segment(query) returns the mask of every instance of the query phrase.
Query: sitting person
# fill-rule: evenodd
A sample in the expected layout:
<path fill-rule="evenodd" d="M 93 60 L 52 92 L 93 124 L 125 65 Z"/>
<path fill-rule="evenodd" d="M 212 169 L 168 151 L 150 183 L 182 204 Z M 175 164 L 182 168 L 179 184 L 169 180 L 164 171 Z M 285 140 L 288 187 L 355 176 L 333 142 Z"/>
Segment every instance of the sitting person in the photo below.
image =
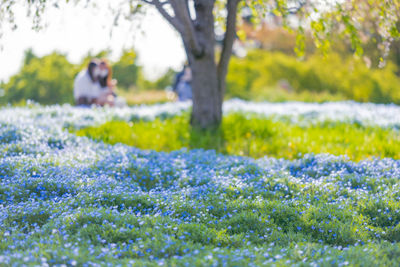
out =
<path fill-rule="evenodd" d="M 96 103 L 97 98 L 98 98 L 101 91 L 100 86 L 98 80 L 100 70 L 98 64 L 99 66 L 99 61 L 93 58 L 88 65 L 87 69 L 85 69 L 78 74 L 74 81 L 74 88 L 73 92 L 76 105 L 81 106 L 89 106 Z"/>
<path fill-rule="evenodd" d="M 191 100 L 192 98 L 192 90 L 191 86 L 192 76 L 191 67 L 190 69 L 189 65 L 185 64 L 184 68 L 181 72 L 177 74 L 175 78 L 175 82 L 173 87 L 173 91 L 177 94 L 179 102 L 180 101 L 184 101 Z"/>
<path fill-rule="evenodd" d="M 74 98 L 77 106 L 89 106 L 93 105 L 104 106 L 115 106 L 122 107 L 126 105 L 124 99 L 117 96 L 114 91 L 117 81 L 112 78 L 112 68 L 105 60 L 92 59 L 87 68 L 79 73 L 75 79 L 74 84 Z"/>
<path fill-rule="evenodd" d="M 105 106 L 103 105 L 115 106 L 116 94 L 114 91 L 115 88 L 117 83 L 115 79 L 112 79 L 112 69 L 111 67 L 106 60 L 103 59 L 99 64 L 99 73 L 98 80 L 100 87 L 100 94 L 96 101 L 98 105 Z"/>

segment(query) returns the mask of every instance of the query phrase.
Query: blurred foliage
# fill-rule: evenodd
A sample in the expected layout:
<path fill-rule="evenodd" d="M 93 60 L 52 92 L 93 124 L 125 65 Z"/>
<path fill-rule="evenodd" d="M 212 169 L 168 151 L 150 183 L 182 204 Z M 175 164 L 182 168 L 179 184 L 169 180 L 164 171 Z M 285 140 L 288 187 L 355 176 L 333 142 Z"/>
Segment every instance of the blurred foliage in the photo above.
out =
<path fill-rule="evenodd" d="M 298 38 L 295 32 L 294 32 L 280 26 L 278 21 L 273 23 L 263 23 L 257 26 L 250 23 L 244 23 L 239 26 L 239 33 L 243 32 L 245 36 L 245 40 L 244 41 L 247 46 L 251 46 L 259 48 L 263 50 L 272 51 L 279 51 L 284 53 L 288 55 L 295 55 L 296 47 L 296 38 Z M 305 52 L 309 54 L 315 52 L 315 47 L 312 39 L 309 32 L 304 34 L 305 41 Z"/>
<path fill-rule="evenodd" d="M 243 32 L 246 37 L 245 42 L 246 46 L 257 48 L 268 51 L 278 51 L 288 55 L 296 55 L 296 51 L 297 51 L 304 55 L 311 55 L 317 51 L 310 31 L 305 31 L 303 35 L 299 35 L 294 32 L 280 26 L 280 21 L 271 23 L 263 23 L 257 26 L 247 23 L 240 25 L 239 32 Z M 363 50 L 364 52 L 363 59 L 367 66 L 369 66 L 377 68 L 379 65 L 383 48 L 379 43 L 380 38 L 378 34 L 374 33 L 372 36 L 363 38 Z M 349 55 L 355 52 L 351 45 L 351 41 L 338 39 L 330 40 L 330 50 L 342 55 Z M 390 45 L 390 50 L 386 56 L 386 59 L 398 66 L 398 71 L 397 73 L 400 77 L 400 40 L 393 40 Z M 298 42 L 304 42 L 303 51 L 299 51 L 298 45 L 302 45 Z M 363 23 L 372 23 L 371 18 L 367 17 Z M 400 28 L 400 24 L 399 22 L 397 28 Z"/>
<path fill-rule="evenodd" d="M 275 51 L 255 50 L 250 50 L 245 58 L 232 57 L 227 78 L 227 98 L 238 97 L 250 100 L 286 101 L 291 100 L 297 101 L 318 102 L 344 100 L 354 100 L 362 102 L 389 103 L 400 104 L 400 79 L 397 75 L 400 68 L 390 60 L 383 69 L 368 66 L 365 62 L 365 58 L 356 58 L 342 45 L 340 54 L 331 53 L 324 56 L 315 53 L 302 60 L 295 57 L 293 53 L 290 55 L 279 52 L 278 47 L 270 48 Z M 28 99 L 44 104 L 67 103 L 73 103 L 73 81 L 78 72 L 86 67 L 92 57 L 107 58 L 111 51 L 102 51 L 96 54 L 87 54 L 79 64 L 71 64 L 65 55 L 56 52 L 42 57 L 36 56 L 31 50 L 27 50 L 20 72 L 10 78 L 7 83 L 0 83 L 0 104 L 22 104 Z M 113 69 L 113 77 L 118 80 L 118 91 L 120 95 L 129 98 L 128 104 L 137 103 L 142 99 L 146 99 L 146 103 L 161 102 L 168 101 L 164 92 L 157 94 L 153 90 L 162 90 L 173 84 L 176 72 L 170 69 L 156 81 L 150 81 L 145 78 L 142 70 L 136 60 L 137 56 L 134 50 L 130 49 L 124 51 L 117 61 L 111 62 Z M 268 49 L 268 42 L 267 37 L 264 46 Z M 157 96 L 154 101 L 148 98 L 152 96 Z M 292 39 L 290 46 L 295 46 Z"/>
<path fill-rule="evenodd" d="M 139 90 L 163 90 L 167 88 L 168 86 L 172 86 L 175 78 L 176 73 L 173 69 L 168 69 L 163 75 L 154 81 L 152 81 L 145 79 L 144 75 L 140 75 L 139 77 L 137 86 Z"/>
<path fill-rule="evenodd" d="M 30 99 L 43 104 L 66 103 L 73 103 L 73 97 L 72 93 L 73 83 L 73 79 L 79 70 L 76 65 L 70 63 L 67 59 L 66 55 L 55 52 L 51 54 L 42 57 L 38 57 L 29 49 L 25 54 L 23 65 L 19 73 L 11 77 L 9 81 L 2 86 L 4 89 L 4 102 L 9 102 L 15 104 L 21 103 L 28 99 Z"/>
<path fill-rule="evenodd" d="M 113 76 L 118 82 L 118 87 L 127 90 L 137 85 L 138 80 L 140 73 L 140 67 L 136 63 L 137 53 L 132 49 L 124 50 L 119 60 L 113 64 Z"/>
<path fill-rule="evenodd" d="M 78 136 L 85 136 L 111 144 L 122 143 L 144 149 L 150 149 L 158 151 L 171 151 L 180 149 L 184 147 L 191 149 L 201 148 L 206 149 L 213 149 L 220 153 L 256 157 L 268 156 L 291 159 L 298 158 L 307 153 L 329 153 L 335 155 L 346 155 L 353 160 L 360 160 L 375 157 L 389 157 L 400 160 L 400 138 L 398 129 L 385 129 L 378 127 L 367 127 L 357 124 L 334 122 L 323 122 L 315 124 L 299 125 L 291 123 L 290 119 L 284 119 L 266 118 L 258 115 L 234 113 L 224 117 L 221 129 L 214 131 L 201 131 L 194 129 L 188 124 L 189 116 L 178 116 L 170 118 L 158 118 L 153 121 L 138 120 L 130 122 L 112 121 L 99 126 L 90 127 L 77 131 Z"/>
<path fill-rule="evenodd" d="M 274 95 L 291 96 L 303 95 L 306 99 L 308 94 L 317 94 L 315 101 L 322 100 L 350 99 L 362 102 L 391 103 L 389 102 L 400 104 L 400 78 L 395 74 L 398 70 L 396 66 L 389 62 L 384 69 L 368 68 L 364 61 L 351 56 L 343 57 L 338 54 L 329 54 L 324 57 L 315 54 L 302 61 L 295 57 L 276 52 L 270 52 L 259 50 L 254 50 L 249 52 L 246 58 L 232 58 L 227 78 L 227 96 L 248 99 L 264 99 Z M 323 96 L 320 100 L 317 96 Z"/>

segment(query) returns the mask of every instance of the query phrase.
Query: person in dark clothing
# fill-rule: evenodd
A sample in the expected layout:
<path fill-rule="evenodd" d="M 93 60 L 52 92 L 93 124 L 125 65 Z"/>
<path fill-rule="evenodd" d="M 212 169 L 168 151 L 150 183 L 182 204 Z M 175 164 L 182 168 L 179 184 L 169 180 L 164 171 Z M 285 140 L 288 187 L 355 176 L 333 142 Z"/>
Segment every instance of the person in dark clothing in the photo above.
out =
<path fill-rule="evenodd" d="M 183 70 L 176 75 L 174 84 L 173 89 L 173 91 L 177 94 L 179 102 L 180 101 L 184 101 L 191 100 L 192 98 L 192 90 L 191 86 L 192 76 L 191 68 L 187 65 L 185 65 Z"/>

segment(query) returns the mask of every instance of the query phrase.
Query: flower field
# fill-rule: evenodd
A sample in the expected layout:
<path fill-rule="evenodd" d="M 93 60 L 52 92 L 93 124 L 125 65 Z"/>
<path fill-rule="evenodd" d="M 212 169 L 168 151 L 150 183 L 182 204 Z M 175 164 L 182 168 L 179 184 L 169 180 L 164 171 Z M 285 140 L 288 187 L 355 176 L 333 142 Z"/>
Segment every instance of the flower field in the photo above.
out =
<path fill-rule="evenodd" d="M 129 122 L 134 129 L 136 121 L 179 117 L 189 109 L 189 105 L 173 103 L 117 109 L 81 109 L 68 106 L 52 106 L 4 107 L 0 114 L 0 266 L 104 266 L 285 266 L 289 265 L 300 266 L 398 266 L 400 261 L 400 162 L 397 158 L 398 152 L 389 148 L 399 146 L 400 106 L 344 102 L 318 104 L 294 103 L 255 103 L 232 100 L 225 103 L 224 110 L 227 115 L 239 113 L 251 120 L 256 116 L 300 126 L 325 124 L 336 125 L 355 125 L 365 130 L 368 138 L 365 144 L 370 154 L 363 160 L 361 147 L 353 147 L 355 159 L 342 155 L 304 153 L 289 157 L 278 153 L 252 157 L 234 155 L 234 150 L 224 150 L 224 155 L 211 150 L 184 148 L 167 152 L 143 149 L 118 142 L 111 144 L 75 134 L 75 130 L 96 127 L 115 121 Z M 390 147 L 384 148 L 391 157 L 374 157 L 376 151 L 382 150 L 387 140 L 379 140 L 390 136 Z M 313 141 L 307 139 L 311 147 Z"/>

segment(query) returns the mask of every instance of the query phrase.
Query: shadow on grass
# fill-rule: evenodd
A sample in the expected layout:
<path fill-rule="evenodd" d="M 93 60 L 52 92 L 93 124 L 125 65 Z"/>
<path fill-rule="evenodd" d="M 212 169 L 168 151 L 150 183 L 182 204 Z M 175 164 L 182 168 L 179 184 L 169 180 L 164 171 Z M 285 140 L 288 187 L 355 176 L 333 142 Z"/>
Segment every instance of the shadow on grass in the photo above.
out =
<path fill-rule="evenodd" d="M 198 129 L 190 127 L 189 132 L 190 136 L 189 141 L 189 149 L 199 149 L 214 150 L 218 152 L 224 153 L 226 151 L 225 147 L 226 145 L 226 141 L 225 137 L 224 132 L 221 128 L 211 129 L 210 130 Z"/>

